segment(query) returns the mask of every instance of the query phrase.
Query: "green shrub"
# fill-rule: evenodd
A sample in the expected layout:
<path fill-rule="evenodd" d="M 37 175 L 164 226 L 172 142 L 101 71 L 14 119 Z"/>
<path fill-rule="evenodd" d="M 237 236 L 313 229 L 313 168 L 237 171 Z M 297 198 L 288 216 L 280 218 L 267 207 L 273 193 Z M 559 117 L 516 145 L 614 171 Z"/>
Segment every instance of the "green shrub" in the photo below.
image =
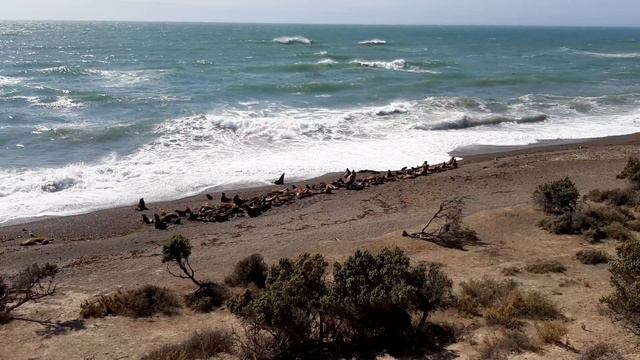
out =
<path fill-rule="evenodd" d="M 635 188 L 640 188 L 640 159 L 636 157 L 632 156 L 628 160 L 627 164 L 621 173 L 616 178 L 623 179 L 627 179 Z"/>
<path fill-rule="evenodd" d="M 617 189 L 602 191 L 596 189 L 590 192 L 586 197 L 589 200 L 600 203 L 607 203 L 614 206 L 633 206 L 637 205 L 639 200 L 639 196 L 637 192 L 632 189 Z"/>
<path fill-rule="evenodd" d="M 556 234 L 562 234 L 575 235 L 582 234 L 594 241 L 599 241 L 608 237 L 617 238 L 631 237 L 631 233 L 624 227 L 635 218 L 629 210 L 620 207 L 601 205 L 585 205 L 578 206 L 575 212 L 568 212 L 547 218 L 541 221 L 540 226 Z"/>
<path fill-rule="evenodd" d="M 207 283 L 200 287 L 192 293 L 185 296 L 185 301 L 187 306 L 194 311 L 204 313 L 209 312 L 223 305 L 230 296 L 229 290 L 225 286 L 212 283 Z"/>
<path fill-rule="evenodd" d="M 631 240 L 622 244 L 618 249 L 618 255 L 619 259 L 611 263 L 611 283 L 614 289 L 614 293 L 602 299 L 612 310 L 634 326 L 640 328 L 640 240 Z"/>
<path fill-rule="evenodd" d="M 579 198 L 579 192 L 572 181 L 567 176 L 566 178 L 548 183 L 545 183 L 539 186 L 534 193 L 533 197 L 535 202 L 542 207 L 545 212 L 552 214 L 561 214 L 565 212 L 571 212 L 575 210 L 578 198 Z"/>
<path fill-rule="evenodd" d="M 179 344 L 165 345 L 157 349 L 142 357 L 141 360 L 185 360 L 208 359 L 212 358 L 222 353 L 229 354 L 233 352 L 234 341 L 232 336 L 229 332 L 218 330 L 208 330 L 200 332 L 196 332 L 185 341 Z"/>
<path fill-rule="evenodd" d="M 604 252 L 600 250 L 590 249 L 585 249 L 587 250 L 582 250 L 576 253 L 576 257 L 582 264 L 589 265 L 595 265 L 609 262 L 609 256 Z"/>
<path fill-rule="evenodd" d="M 148 317 L 158 313 L 162 313 L 166 315 L 173 315 L 180 306 L 178 298 L 174 293 L 167 289 L 151 285 L 145 285 L 143 287 L 130 291 L 119 290 L 114 294 L 106 296 L 99 296 L 88 300 L 81 304 L 81 315 L 85 318 L 99 318 L 109 316 Z"/>
<path fill-rule="evenodd" d="M 564 273 L 567 269 L 563 264 L 558 261 L 554 260 L 549 260 L 547 261 L 538 261 L 534 263 L 530 264 L 525 267 L 525 270 L 531 273 L 539 274 L 552 273 Z"/>
<path fill-rule="evenodd" d="M 589 347 L 584 350 L 580 356 L 579 360 L 626 360 L 612 345 L 604 343 L 599 343 Z"/>
<path fill-rule="evenodd" d="M 460 312 L 471 315 L 482 316 L 484 310 L 490 307 L 500 299 L 504 298 L 517 289 L 519 285 L 516 281 L 512 280 L 497 281 L 490 279 L 482 280 L 470 280 L 461 283 L 461 294 L 458 298 L 457 308 Z"/>
<path fill-rule="evenodd" d="M 233 273 L 225 279 L 225 283 L 231 286 L 248 286 L 253 284 L 259 288 L 264 288 L 265 285 L 268 267 L 263 258 L 260 254 L 253 254 L 241 260 L 235 265 Z"/>
<path fill-rule="evenodd" d="M 325 357 L 382 350 L 405 352 L 409 349 L 415 349 L 415 339 L 426 332 L 426 322 L 429 313 L 438 308 L 447 306 L 451 300 L 451 282 L 436 264 L 412 266 L 408 258 L 402 251 L 385 249 L 377 255 L 359 251 L 345 261 L 334 265 L 333 282 L 326 281 L 326 262 L 321 255 L 302 255 L 295 260 L 283 259 L 269 268 L 264 290 L 248 290 L 226 302 L 229 310 L 243 318 L 248 333 L 247 340 L 242 346 L 247 354 L 269 353 L 284 353 L 293 358 Z M 415 315 L 416 323 L 411 322 Z"/>

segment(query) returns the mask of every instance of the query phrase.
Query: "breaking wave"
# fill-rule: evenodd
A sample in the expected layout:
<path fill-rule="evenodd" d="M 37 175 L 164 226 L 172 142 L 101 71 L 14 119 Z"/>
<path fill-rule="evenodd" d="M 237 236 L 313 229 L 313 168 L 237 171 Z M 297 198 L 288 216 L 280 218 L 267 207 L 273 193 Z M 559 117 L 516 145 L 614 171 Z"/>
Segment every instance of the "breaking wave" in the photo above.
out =
<path fill-rule="evenodd" d="M 456 120 L 446 121 L 436 123 L 430 126 L 428 130 L 444 130 L 465 129 L 479 126 L 496 125 L 504 123 L 513 123 L 520 124 L 542 122 L 550 118 L 544 114 L 527 116 L 516 118 L 505 116 L 490 116 L 482 118 L 476 118 L 466 115 Z"/>
<path fill-rule="evenodd" d="M 278 37 L 273 39 L 272 42 L 274 42 L 282 44 L 301 44 L 308 45 L 312 43 L 312 40 L 302 36 L 284 36 L 282 37 Z"/>
<path fill-rule="evenodd" d="M 366 40 L 358 42 L 359 45 L 374 45 L 372 46 L 379 45 L 385 45 L 388 43 L 384 40 L 380 39 L 372 39 L 370 40 Z"/>

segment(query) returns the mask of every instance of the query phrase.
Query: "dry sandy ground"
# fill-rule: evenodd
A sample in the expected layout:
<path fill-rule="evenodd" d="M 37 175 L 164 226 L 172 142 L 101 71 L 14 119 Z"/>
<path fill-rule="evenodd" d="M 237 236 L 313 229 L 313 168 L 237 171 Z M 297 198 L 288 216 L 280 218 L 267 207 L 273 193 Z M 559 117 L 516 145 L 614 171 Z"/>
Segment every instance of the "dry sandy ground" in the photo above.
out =
<path fill-rule="evenodd" d="M 542 354 L 518 354 L 517 359 L 575 359 L 579 350 L 598 341 L 609 341 L 630 359 L 640 359 L 640 341 L 608 317 L 598 299 L 611 291 L 607 265 L 587 266 L 574 259 L 575 253 L 584 248 L 598 248 L 615 255 L 616 241 L 593 245 L 578 236 L 556 236 L 539 229 L 535 224 L 545 216 L 532 205 L 531 193 L 542 182 L 570 175 L 583 193 L 595 188 L 608 189 L 625 185 L 614 177 L 623 167 L 629 154 L 640 155 L 640 137 L 632 136 L 579 144 L 531 149 L 496 155 L 471 156 L 459 169 L 430 176 L 372 187 L 360 192 L 345 191 L 304 199 L 289 207 L 275 209 L 258 218 L 208 224 L 195 223 L 173 226 L 168 231 L 159 231 L 142 224 L 133 208 L 107 210 L 85 215 L 45 220 L 23 225 L 0 228 L 0 273 L 12 274 L 29 263 L 50 261 L 61 265 L 59 292 L 54 297 L 21 309 L 17 315 L 25 318 L 0 327 L 0 359 L 135 359 L 164 343 L 180 341 L 196 330 L 219 327 L 238 327 L 238 321 L 224 310 L 208 314 L 195 314 L 184 308 L 178 316 L 136 320 L 119 317 L 85 320 L 78 320 L 81 301 L 92 296 L 111 292 L 121 287 L 130 288 L 146 284 L 164 285 L 185 293 L 191 289 L 190 284 L 167 275 L 159 256 L 162 242 L 177 233 L 190 237 L 194 246 L 193 264 L 199 276 L 221 281 L 238 260 L 252 253 L 262 253 L 268 262 L 306 252 L 320 252 L 330 260 L 343 260 L 357 249 L 378 249 L 397 246 L 407 251 L 413 261 L 442 262 L 457 291 L 459 282 L 469 279 L 491 278 L 504 279 L 500 269 L 509 266 L 523 266 L 537 259 L 557 259 L 569 269 L 566 273 L 537 275 L 524 272 L 515 277 L 525 288 L 540 290 L 557 302 L 568 319 L 568 346 L 547 346 Z M 460 251 L 402 237 L 402 230 L 417 231 L 442 200 L 460 195 L 469 197 L 465 222 L 478 232 L 484 244 Z M 472 358 L 486 328 L 469 333 L 448 348 L 462 359 Z M 18 245 L 25 237 L 22 227 L 39 236 L 53 236 L 53 244 L 26 248 Z M 200 196 L 171 203 L 151 204 L 152 208 L 179 209 L 188 203 L 193 209 L 206 201 Z M 434 317 L 440 321 L 470 323 L 450 310 Z"/>

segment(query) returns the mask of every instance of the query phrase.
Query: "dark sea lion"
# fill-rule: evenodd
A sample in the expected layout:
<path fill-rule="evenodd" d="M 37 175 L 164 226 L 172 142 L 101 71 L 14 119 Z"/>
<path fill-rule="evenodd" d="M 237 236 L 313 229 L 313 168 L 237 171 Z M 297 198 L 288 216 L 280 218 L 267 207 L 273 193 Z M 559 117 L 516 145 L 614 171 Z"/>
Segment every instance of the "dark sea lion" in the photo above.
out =
<path fill-rule="evenodd" d="M 161 221 L 166 224 L 175 222 L 175 221 L 180 219 L 179 215 L 175 213 L 171 213 L 166 215 L 161 218 Z"/>
<path fill-rule="evenodd" d="M 207 193 L 206 196 L 207 199 L 209 200 L 213 200 L 213 196 Z"/>
<path fill-rule="evenodd" d="M 224 192 L 221 195 L 220 201 L 223 203 L 230 203 L 232 200 L 228 198 Z"/>
<path fill-rule="evenodd" d="M 153 224 L 154 221 L 149 218 L 146 214 L 142 214 L 142 219 L 143 223 L 148 225 Z"/>
<path fill-rule="evenodd" d="M 279 179 L 274 182 L 275 185 L 283 185 L 284 183 L 285 172 L 284 174 L 283 172 Z"/>
<path fill-rule="evenodd" d="M 192 212 L 190 208 L 188 206 L 184 211 L 178 210 L 176 208 L 175 213 L 180 217 L 186 217 L 187 215 L 188 214 Z"/>
<path fill-rule="evenodd" d="M 349 177 L 351 174 L 351 172 L 349 168 L 348 169 L 347 167 L 346 172 L 343 176 L 345 178 Z"/>
<path fill-rule="evenodd" d="M 138 203 L 135 208 L 136 211 L 142 211 L 149 210 L 146 206 L 146 204 L 143 198 L 140 198 L 139 202 Z"/>
<path fill-rule="evenodd" d="M 259 216 L 262 214 L 262 210 L 261 212 L 260 208 L 253 207 L 245 204 L 243 207 L 247 214 L 250 218 L 254 218 Z"/>
<path fill-rule="evenodd" d="M 159 230 L 165 230 L 167 229 L 167 225 L 163 222 L 161 220 L 159 215 L 158 214 L 154 214 L 154 227 Z"/>
<path fill-rule="evenodd" d="M 233 202 L 236 206 L 240 207 L 246 203 L 247 201 L 243 199 L 240 198 L 239 195 L 236 194 L 233 198 Z"/>

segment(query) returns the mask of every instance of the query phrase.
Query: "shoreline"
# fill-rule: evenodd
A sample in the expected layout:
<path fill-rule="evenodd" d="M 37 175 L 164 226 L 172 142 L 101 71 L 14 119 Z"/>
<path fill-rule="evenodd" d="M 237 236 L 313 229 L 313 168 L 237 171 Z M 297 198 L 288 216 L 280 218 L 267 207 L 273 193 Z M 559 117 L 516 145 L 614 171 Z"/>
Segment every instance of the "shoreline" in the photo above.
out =
<path fill-rule="evenodd" d="M 465 164 L 483 162 L 502 157 L 576 149 L 613 145 L 627 145 L 640 144 L 640 132 L 631 134 L 596 138 L 544 140 L 532 144 L 508 146 L 496 145 L 474 145 L 454 149 L 449 155 L 462 158 L 461 163 Z M 136 226 L 132 224 L 119 231 L 104 226 L 103 217 L 112 218 L 123 212 L 132 208 L 137 199 L 132 199 L 131 206 L 119 206 L 90 211 L 74 215 L 44 216 L 19 219 L 0 225 L 0 236 L 4 233 L 16 233 L 26 227 L 31 231 L 39 229 L 38 233 L 46 233 L 45 229 L 55 222 L 60 222 L 71 228 L 76 221 L 87 222 L 87 226 L 102 230 L 91 231 L 90 238 L 101 238 L 127 234 L 135 230 Z M 221 189 L 217 187 L 208 188 L 197 194 L 167 201 L 149 202 L 153 207 L 168 210 L 184 208 L 195 201 L 202 201 L 203 196 L 209 192 L 216 200 L 222 192 L 237 194 L 243 197 L 252 197 L 271 190 L 275 185 L 259 186 Z M 289 185 L 303 186 L 308 183 L 330 182 L 342 175 L 342 170 L 311 178 L 287 183 Z M 400 166 L 415 166 L 409 163 Z M 139 220 L 136 216 L 136 225 Z M 381 172 L 386 170 L 377 170 Z"/>

